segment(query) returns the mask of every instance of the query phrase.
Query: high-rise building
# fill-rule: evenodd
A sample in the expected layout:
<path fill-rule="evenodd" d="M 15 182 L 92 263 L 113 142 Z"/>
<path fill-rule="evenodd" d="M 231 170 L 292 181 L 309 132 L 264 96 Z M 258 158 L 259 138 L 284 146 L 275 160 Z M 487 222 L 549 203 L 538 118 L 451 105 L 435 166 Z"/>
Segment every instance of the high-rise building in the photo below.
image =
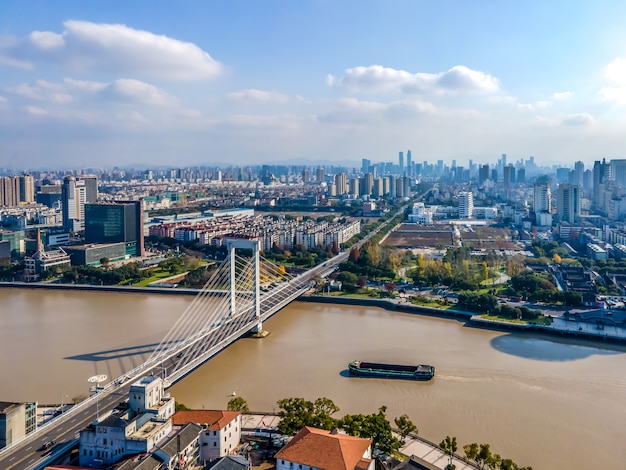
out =
<path fill-rule="evenodd" d="M 64 179 L 62 187 L 62 201 L 63 225 L 65 229 L 76 232 L 84 230 L 86 194 L 85 182 L 74 177 L 69 176 Z"/>
<path fill-rule="evenodd" d="M 503 167 L 503 181 L 505 186 L 509 186 L 509 185 L 514 183 L 515 181 L 515 169 L 513 165 L 508 165 Z"/>
<path fill-rule="evenodd" d="M 350 194 L 354 195 L 355 196 L 359 196 L 360 192 L 360 182 L 359 178 L 354 178 L 350 180 Z"/>
<path fill-rule="evenodd" d="M 400 174 L 402 174 L 404 170 L 404 155 L 402 151 L 400 151 L 399 154 L 399 166 Z"/>
<path fill-rule="evenodd" d="M 86 203 L 96 204 L 98 197 L 98 181 L 97 176 L 91 175 L 80 175 L 77 179 L 83 181 L 85 186 L 85 193 Z"/>
<path fill-rule="evenodd" d="M 59 185 L 44 185 L 40 187 L 36 193 L 35 198 L 37 203 L 43 204 L 49 207 L 60 207 L 62 196 L 62 187 Z"/>
<path fill-rule="evenodd" d="M 361 195 L 368 196 L 372 195 L 374 183 L 373 174 L 371 173 L 367 173 L 363 176 L 362 180 L 362 184 L 360 186 Z"/>
<path fill-rule="evenodd" d="M 603 162 L 597 161 L 594 162 L 593 175 L 593 201 L 597 208 L 598 207 L 602 206 L 603 195 L 601 190 L 601 186 L 605 181 L 608 176 L 609 170 L 609 166 L 603 158 Z"/>
<path fill-rule="evenodd" d="M 413 172 L 413 170 L 412 165 L 413 165 L 412 161 L 412 157 L 411 150 L 407 150 L 407 162 L 406 175 L 408 176 L 412 176 Z"/>
<path fill-rule="evenodd" d="M 489 164 L 485 164 L 480 167 L 479 178 L 479 182 L 482 183 L 489 179 Z"/>
<path fill-rule="evenodd" d="M 119 202 L 108 204 L 85 204 L 85 243 L 126 243 L 126 255 L 137 256 L 142 256 L 144 252 L 143 219 L 142 201 L 131 201 L 127 202 Z"/>
<path fill-rule="evenodd" d="M 460 192 L 459 195 L 459 218 L 468 218 L 472 217 L 473 213 L 474 204 L 473 203 L 473 192 Z"/>
<path fill-rule="evenodd" d="M 19 191 L 20 202 L 31 203 L 35 201 L 34 178 L 32 175 L 23 175 L 19 177 L 19 185 L 20 193 Z"/>
<path fill-rule="evenodd" d="M 371 162 L 371 160 L 364 158 L 362 160 L 362 171 L 363 173 L 367 173 L 370 172 Z"/>
<path fill-rule="evenodd" d="M 337 195 L 343 195 L 347 193 L 348 191 L 347 181 L 347 177 L 346 173 L 342 172 L 335 175 L 335 183 L 336 187 Z"/>
<path fill-rule="evenodd" d="M 324 181 L 325 176 L 325 172 L 323 167 L 319 167 L 316 171 L 316 179 L 318 183 L 320 183 Z"/>
<path fill-rule="evenodd" d="M 559 184 L 557 192 L 557 213 L 563 223 L 564 222 L 575 223 L 580 215 L 580 186 L 573 184 Z"/>
<path fill-rule="evenodd" d="M 551 202 L 551 197 L 550 182 L 544 183 L 534 183 L 533 198 L 533 209 L 535 213 L 540 213 L 545 212 L 550 213 L 552 209 Z"/>
<path fill-rule="evenodd" d="M 306 169 L 303 169 L 302 172 L 302 182 L 306 184 L 310 182 L 310 170 Z"/>
<path fill-rule="evenodd" d="M 582 188 L 583 186 L 584 164 L 582 161 L 577 161 L 574 165 L 573 176 L 572 180 L 573 179 L 572 183 L 577 185 Z"/>
<path fill-rule="evenodd" d="M 372 195 L 375 197 L 383 197 L 384 193 L 384 179 L 379 177 L 374 180 Z"/>
<path fill-rule="evenodd" d="M 19 177 L 15 176 L 9 176 L 5 177 L 0 177 L 0 206 L 18 206 L 20 199 L 20 184 Z"/>
<path fill-rule="evenodd" d="M 518 168 L 516 178 L 516 182 L 521 183 L 525 183 L 525 175 L 526 171 L 525 168 L 521 167 L 523 168 Z"/>

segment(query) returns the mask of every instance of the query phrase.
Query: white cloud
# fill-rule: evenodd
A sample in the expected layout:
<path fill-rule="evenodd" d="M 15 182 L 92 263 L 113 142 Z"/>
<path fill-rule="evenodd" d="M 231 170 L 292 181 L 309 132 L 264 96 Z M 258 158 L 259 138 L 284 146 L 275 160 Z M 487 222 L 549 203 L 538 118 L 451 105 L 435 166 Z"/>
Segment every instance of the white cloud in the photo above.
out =
<path fill-rule="evenodd" d="M 574 93 L 570 91 L 566 91 L 564 92 L 556 92 L 552 95 L 553 99 L 558 100 L 566 100 L 573 96 Z"/>
<path fill-rule="evenodd" d="M 626 104 L 626 59 L 617 57 L 605 67 L 604 72 L 606 78 L 612 85 L 600 89 L 598 93 L 601 99 L 608 101 L 612 101 L 622 105 Z"/>
<path fill-rule="evenodd" d="M 288 96 L 281 93 L 254 89 L 247 89 L 229 93 L 226 95 L 229 100 L 244 103 L 273 103 L 284 104 L 289 102 L 290 100 Z"/>
<path fill-rule="evenodd" d="M 100 90 L 101 95 L 115 100 L 124 101 L 135 102 L 148 105 L 157 106 L 172 106 L 178 103 L 177 99 L 163 90 L 153 85 L 134 79 L 119 79 L 110 83 Z"/>
<path fill-rule="evenodd" d="M 51 49 L 62 47 L 65 43 L 63 35 L 48 31 L 33 31 L 29 37 L 30 42 L 36 47 L 40 49 L 46 50 Z"/>
<path fill-rule="evenodd" d="M 31 107 L 30 105 L 25 107 L 26 110 L 29 114 L 39 116 L 47 115 L 48 111 L 40 107 L 32 106 Z"/>
<path fill-rule="evenodd" d="M 6 97 L 0 95 L 0 103 L 2 103 L 7 102 L 7 101 Z"/>
<path fill-rule="evenodd" d="M 612 101 L 618 103 L 616 104 L 625 105 L 626 103 L 626 87 L 604 87 L 598 92 L 601 98 L 606 101 Z"/>
<path fill-rule="evenodd" d="M 389 103 L 373 101 L 364 101 L 353 98 L 342 98 L 337 100 L 333 110 L 322 113 L 317 117 L 319 121 L 341 124 L 364 124 L 376 121 L 382 122 L 388 119 L 393 120 L 417 117 L 425 115 L 433 115 L 439 112 L 433 104 L 419 100 L 405 100 L 393 101 Z"/>
<path fill-rule="evenodd" d="M 81 95 L 98 99 L 102 101 L 113 101 L 135 103 L 153 106 L 178 106 L 178 100 L 160 88 L 148 83 L 133 79 L 118 79 L 108 83 L 65 78 L 63 83 L 54 83 L 43 80 L 39 80 L 33 83 L 23 83 L 11 88 L 5 89 L 11 93 L 31 100 L 44 101 L 59 104 L 69 103 Z"/>
<path fill-rule="evenodd" d="M 447 71 L 434 74 L 430 73 L 412 73 L 402 70 L 398 70 L 377 65 L 364 67 L 364 66 L 348 69 L 343 77 L 337 78 L 332 75 L 328 75 L 327 84 L 331 87 L 357 92 L 381 92 L 399 90 L 406 92 L 433 92 L 439 94 L 479 93 L 491 93 L 499 91 L 499 84 L 496 78 L 488 74 L 460 65 L 453 67 Z"/>
<path fill-rule="evenodd" d="M 608 80 L 614 83 L 626 85 L 626 59 L 624 58 L 617 57 L 610 63 L 605 67 L 605 75 Z"/>
<path fill-rule="evenodd" d="M 543 100 L 542 101 L 538 101 L 533 103 L 517 103 L 517 106 L 521 109 L 523 109 L 533 111 L 540 109 L 544 109 L 552 105 L 552 102 Z"/>
<path fill-rule="evenodd" d="M 5 41 L 0 46 L 0 64 L 25 68 L 32 68 L 32 64 L 41 61 L 48 61 L 61 66 L 71 67 L 76 70 L 91 72 L 100 72 L 177 80 L 202 80 L 214 77 L 223 72 L 223 66 L 195 44 L 141 30 L 134 29 L 122 24 L 102 24 L 84 21 L 69 20 L 64 22 L 64 32 L 60 34 L 49 31 L 34 31 L 27 39 L 20 41 Z"/>
<path fill-rule="evenodd" d="M 15 87 L 5 89 L 10 93 L 33 100 L 50 102 L 60 104 L 68 103 L 72 101 L 72 97 L 66 92 L 61 84 L 52 83 L 45 80 L 38 80 L 33 83 L 22 83 Z"/>
<path fill-rule="evenodd" d="M 590 114 L 586 113 L 579 113 L 575 114 L 571 114 L 562 119 L 561 124 L 567 126 L 587 126 L 593 122 L 593 118 Z"/>

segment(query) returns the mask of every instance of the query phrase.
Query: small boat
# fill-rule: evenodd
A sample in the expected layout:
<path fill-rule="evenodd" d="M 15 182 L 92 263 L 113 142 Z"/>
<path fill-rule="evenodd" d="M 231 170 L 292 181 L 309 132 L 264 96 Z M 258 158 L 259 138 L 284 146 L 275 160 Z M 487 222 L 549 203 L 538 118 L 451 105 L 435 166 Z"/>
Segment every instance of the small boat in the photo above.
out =
<path fill-rule="evenodd" d="M 429 380 L 433 378 L 435 374 L 435 367 L 430 365 L 424 365 L 422 364 L 413 366 L 409 365 L 386 364 L 360 361 L 354 361 L 349 363 L 348 367 L 350 375 L 364 377 L 394 378 L 420 380 Z"/>

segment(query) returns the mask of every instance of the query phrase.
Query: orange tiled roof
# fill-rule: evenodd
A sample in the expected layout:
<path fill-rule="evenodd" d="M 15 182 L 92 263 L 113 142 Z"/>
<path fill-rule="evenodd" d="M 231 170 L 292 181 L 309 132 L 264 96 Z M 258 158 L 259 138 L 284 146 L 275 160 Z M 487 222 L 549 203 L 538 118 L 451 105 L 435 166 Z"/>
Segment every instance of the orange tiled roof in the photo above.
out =
<path fill-rule="evenodd" d="M 340 434 L 332 434 L 328 431 L 310 427 L 305 427 L 282 449 L 275 455 L 276 459 L 282 459 L 308 466 L 328 470 L 353 470 L 357 468 L 367 468 L 362 465 L 370 459 L 363 459 L 363 455 L 371 444 L 371 440 Z"/>
<path fill-rule="evenodd" d="M 209 430 L 218 430 L 223 428 L 241 414 L 235 411 L 209 410 L 184 410 L 176 412 L 173 416 L 173 425 L 184 425 L 191 422 L 202 425 L 207 424 Z"/>

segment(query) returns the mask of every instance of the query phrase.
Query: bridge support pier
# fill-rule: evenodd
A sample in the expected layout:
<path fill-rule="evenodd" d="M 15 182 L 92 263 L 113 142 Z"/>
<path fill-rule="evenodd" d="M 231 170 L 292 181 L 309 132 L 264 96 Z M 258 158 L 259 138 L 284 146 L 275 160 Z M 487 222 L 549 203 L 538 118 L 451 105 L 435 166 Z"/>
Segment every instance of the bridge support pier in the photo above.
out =
<path fill-rule="evenodd" d="M 253 271 L 254 305 L 256 324 L 251 330 L 257 337 L 264 337 L 262 323 L 260 305 L 260 245 L 258 240 L 238 239 L 229 239 L 227 243 L 230 259 L 230 313 L 231 317 L 235 315 L 236 309 L 236 288 L 235 251 L 237 248 L 244 249 L 248 249 L 252 250 L 254 267 Z"/>

